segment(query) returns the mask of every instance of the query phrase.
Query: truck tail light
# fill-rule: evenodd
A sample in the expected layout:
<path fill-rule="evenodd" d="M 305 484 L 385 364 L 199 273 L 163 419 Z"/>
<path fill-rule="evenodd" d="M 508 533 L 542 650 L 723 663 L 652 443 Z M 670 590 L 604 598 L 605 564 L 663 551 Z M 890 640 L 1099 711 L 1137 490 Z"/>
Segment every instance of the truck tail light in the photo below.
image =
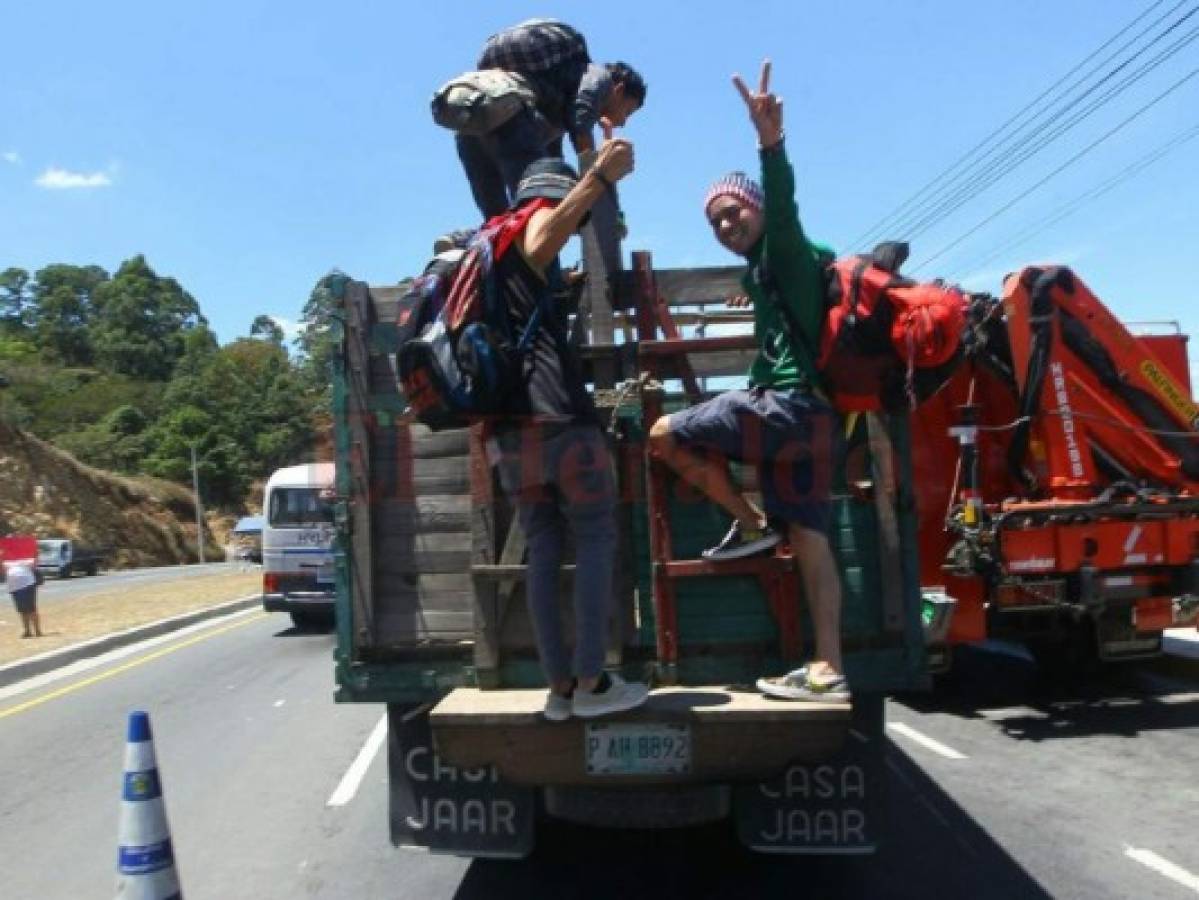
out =
<path fill-rule="evenodd" d="M 279 575 L 272 573 L 264 573 L 263 578 L 263 592 L 269 594 L 278 593 L 279 587 Z"/>

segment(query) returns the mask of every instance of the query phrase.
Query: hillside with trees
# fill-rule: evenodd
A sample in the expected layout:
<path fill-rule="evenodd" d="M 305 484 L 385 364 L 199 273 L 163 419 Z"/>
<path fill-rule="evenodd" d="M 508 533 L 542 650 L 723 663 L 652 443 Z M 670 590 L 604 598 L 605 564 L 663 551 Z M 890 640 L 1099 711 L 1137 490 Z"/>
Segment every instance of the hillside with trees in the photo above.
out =
<path fill-rule="evenodd" d="M 29 434 L 72 456 L 90 469 L 173 482 L 190 490 L 194 448 L 204 506 L 239 511 L 256 502 L 250 487 L 277 467 L 321 457 L 328 438 L 322 433 L 329 396 L 329 361 L 333 345 L 328 329 L 328 298 L 317 288 L 305 304 L 301 333 L 290 349 L 278 324 L 267 315 L 247 316 L 246 334 L 221 346 L 195 299 L 176 279 L 157 273 L 143 256 L 134 256 L 111 273 L 96 265 L 52 264 L 34 272 L 14 266 L 0 271 L 0 421 L 11 444 L 13 435 Z"/>

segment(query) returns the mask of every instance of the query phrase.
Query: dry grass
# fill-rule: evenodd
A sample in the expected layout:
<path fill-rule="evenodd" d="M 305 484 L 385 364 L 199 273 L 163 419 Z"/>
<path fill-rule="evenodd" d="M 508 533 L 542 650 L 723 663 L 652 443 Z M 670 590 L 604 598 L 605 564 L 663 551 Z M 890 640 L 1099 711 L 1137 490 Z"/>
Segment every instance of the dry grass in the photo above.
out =
<path fill-rule="evenodd" d="M 181 579 L 157 585 L 132 586 L 111 590 L 101 590 L 81 598 L 39 602 L 44 637 L 40 639 L 21 639 L 20 619 L 6 593 L 0 608 L 0 665 L 107 634 L 214 605 L 255 593 L 261 589 L 261 573 L 256 569 Z"/>

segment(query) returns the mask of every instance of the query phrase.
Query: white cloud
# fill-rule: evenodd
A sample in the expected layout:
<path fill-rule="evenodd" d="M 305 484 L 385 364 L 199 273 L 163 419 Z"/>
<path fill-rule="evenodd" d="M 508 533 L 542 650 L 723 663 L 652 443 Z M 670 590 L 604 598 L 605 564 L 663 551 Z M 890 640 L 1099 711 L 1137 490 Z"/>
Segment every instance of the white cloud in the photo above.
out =
<path fill-rule="evenodd" d="M 50 167 L 35 179 L 35 183 L 40 187 L 53 190 L 84 189 L 107 187 L 113 183 L 109 174 L 105 172 L 82 173 L 74 172 L 56 167 Z"/>
<path fill-rule="evenodd" d="M 20 154 L 15 151 L 6 151 L 0 157 L 6 162 L 15 165 L 20 165 L 22 161 Z"/>

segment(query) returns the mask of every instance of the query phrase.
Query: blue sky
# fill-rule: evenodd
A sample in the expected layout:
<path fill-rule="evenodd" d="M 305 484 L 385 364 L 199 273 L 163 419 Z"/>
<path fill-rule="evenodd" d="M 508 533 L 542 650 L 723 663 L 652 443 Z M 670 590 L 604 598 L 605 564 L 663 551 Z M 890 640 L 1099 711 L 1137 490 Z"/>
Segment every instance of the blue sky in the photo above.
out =
<path fill-rule="evenodd" d="M 100 264 L 110 271 L 136 252 L 191 290 L 223 342 L 245 334 L 258 312 L 294 323 L 316 278 L 334 266 L 375 284 L 393 282 L 424 264 L 432 236 L 476 218 L 448 133 L 430 122 L 427 97 L 443 80 L 470 67 L 488 33 L 536 14 L 561 17 L 585 32 L 595 59 L 624 59 L 644 72 L 649 101 L 625 132 L 636 146 L 637 168 L 622 191 L 632 249 L 649 249 L 660 266 L 729 264 L 700 215 L 700 199 L 709 181 L 730 168 L 755 169 L 754 139 L 729 74 L 754 75 L 763 56 L 774 59 L 774 87 L 785 100 L 789 150 L 797 171 L 800 208 L 810 234 L 847 252 L 861 234 L 1142 11 L 1150 0 L 1011 0 L 1002 4 L 940 0 L 748 3 L 458 4 L 321 2 L 69 3 L 50 1 L 7 8 L 4 71 L 0 91 L 0 265 L 37 269 L 48 263 Z M 953 276 L 972 288 L 998 291 L 1001 273 L 1029 261 L 1066 261 L 1125 319 L 1178 319 L 1191 333 L 1199 329 L 1193 261 L 1199 244 L 1199 139 L 1186 144 L 1078 213 L 991 260 L 986 257 L 1199 120 L 1199 76 L 921 273 Z M 951 242 L 1199 65 L 1198 41 L 914 243 L 913 260 L 921 260 Z M 1168 0 L 1145 23 L 1176 5 Z M 1183 38 L 1198 15 L 1173 34 Z"/>

